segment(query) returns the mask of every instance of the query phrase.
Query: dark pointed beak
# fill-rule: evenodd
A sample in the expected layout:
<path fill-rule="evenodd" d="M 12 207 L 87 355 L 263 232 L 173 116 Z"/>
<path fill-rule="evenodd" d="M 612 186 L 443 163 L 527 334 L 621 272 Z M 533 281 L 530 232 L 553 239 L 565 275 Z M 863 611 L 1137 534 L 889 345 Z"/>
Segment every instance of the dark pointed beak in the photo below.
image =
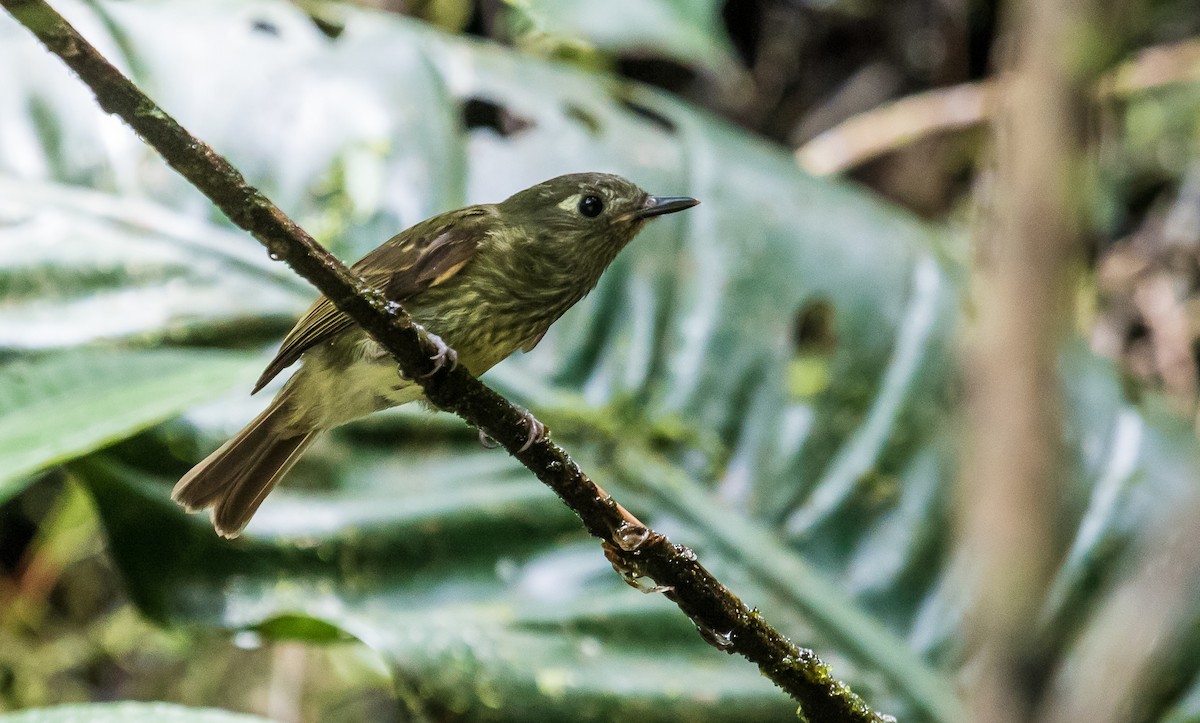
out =
<path fill-rule="evenodd" d="M 643 208 L 631 213 L 632 217 L 636 219 L 646 219 L 662 215 L 678 212 L 698 205 L 701 201 L 688 197 L 671 197 L 649 196 L 646 200 Z"/>

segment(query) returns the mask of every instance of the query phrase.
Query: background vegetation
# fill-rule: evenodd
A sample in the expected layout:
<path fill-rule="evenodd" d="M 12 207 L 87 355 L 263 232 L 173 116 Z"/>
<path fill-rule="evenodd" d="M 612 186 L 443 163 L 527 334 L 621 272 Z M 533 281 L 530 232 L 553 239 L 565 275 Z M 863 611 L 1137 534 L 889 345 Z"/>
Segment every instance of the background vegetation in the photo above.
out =
<path fill-rule="evenodd" d="M 153 1 L 56 4 L 111 60 L 343 258 L 354 259 L 399 229 L 443 209 L 498 198 L 557 173 L 588 169 L 623 172 L 654 193 L 694 195 L 705 204 L 648 230 L 534 352 L 502 364 L 487 380 L 540 415 L 592 475 L 640 517 L 696 551 L 712 571 L 799 643 L 816 649 L 874 707 L 905 720 L 951 720 L 979 679 L 979 650 L 971 644 L 978 565 L 955 540 L 963 403 L 976 389 L 960 353 L 977 332 L 979 243 L 997 173 L 989 133 L 999 49 L 1019 42 L 990 3 L 610 0 L 606 2 L 416 2 L 378 10 L 330 3 Z M 313 293 L 257 249 L 125 129 L 99 112 L 86 90 L 6 15 L 0 27 L 0 711 L 85 701 L 158 700 L 256 713 L 278 720 L 785 719 L 795 706 L 743 660 L 714 651 L 668 601 L 628 590 L 553 495 L 454 418 L 401 408 L 338 431 L 304 460 L 239 541 L 226 544 L 167 500 L 171 483 L 259 408 L 247 388 Z M 1196 485 L 1196 288 L 1199 266 L 1200 15 L 1186 1 L 1122 8 L 1120 32 L 1079 42 L 1103 69 L 1088 108 L 1080 199 L 1089 246 L 1061 355 L 1063 460 L 1048 583 L 1026 625 L 1043 645 L 1032 668 L 1045 715 L 1069 720 L 1080 695 L 1101 703 L 1092 720 L 1188 720 L 1200 717 L 1192 510 Z"/>

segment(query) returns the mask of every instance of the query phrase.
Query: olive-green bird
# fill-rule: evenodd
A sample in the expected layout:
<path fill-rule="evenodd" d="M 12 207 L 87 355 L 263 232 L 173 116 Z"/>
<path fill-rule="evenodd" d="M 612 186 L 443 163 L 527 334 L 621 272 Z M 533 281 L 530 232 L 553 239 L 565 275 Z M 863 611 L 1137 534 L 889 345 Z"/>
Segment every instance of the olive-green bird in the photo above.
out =
<path fill-rule="evenodd" d="M 456 359 L 442 351 L 434 361 L 462 364 L 477 377 L 518 349 L 533 350 L 551 324 L 594 287 L 603 271 L 651 218 L 696 206 L 693 198 L 652 196 L 619 175 L 584 173 L 557 177 L 517 193 L 501 203 L 472 206 L 435 216 L 396 235 L 356 263 L 352 269 L 407 309 L 414 319 L 456 352 Z M 399 375 L 394 359 L 324 297 L 304 314 L 255 385 L 254 394 L 298 359 L 304 362 L 264 412 L 185 475 L 175 486 L 172 497 L 190 511 L 213 507 L 212 519 L 219 535 L 236 538 L 268 494 L 321 432 L 382 409 L 422 399 L 421 386 Z M 530 443 L 542 432 L 531 427 Z"/>

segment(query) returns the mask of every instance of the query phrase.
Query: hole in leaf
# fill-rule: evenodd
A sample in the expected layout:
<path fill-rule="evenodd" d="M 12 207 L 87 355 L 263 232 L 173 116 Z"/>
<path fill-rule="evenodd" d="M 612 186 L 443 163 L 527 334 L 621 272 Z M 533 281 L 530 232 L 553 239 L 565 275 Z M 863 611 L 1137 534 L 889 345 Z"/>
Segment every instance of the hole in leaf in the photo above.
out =
<path fill-rule="evenodd" d="M 659 58 L 622 57 L 617 60 L 617 71 L 621 76 L 646 83 L 679 94 L 695 82 L 697 76 L 696 72 L 680 63 Z"/>
<path fill-rule="evenodd" d="M 762 0 L 727 0 L 722 7 L 721 16 L 732 44 L 746 66 L 751 68 L 757 55 L 763 23 L 764 8 Z"/>
<path fill-rule="evenodd" d="M 278 26 L 274 23 L 265 19 L 259 18 L 252 21 L 251 27 L 253 31 L 276 37 L 280 36 L 281 32 Z"/>
<path fill-rule="evenodd" d="M 629 99 L 620 99 L 619 102 L 624 108 L 640 118 L 649 122 L 664 132 L 672 134 L 676 132 L 677 126 L 673 121 L 657 111 L 647 106 L 638 103 Z"/>
<path fill-rule="evenodd" d="M 577 105 L 569 104 L 564 109 L 565 114 L 570 118 L 577 121 L 584 126 L 587 131 L 593 135 L 599 135 L 602 127 L 598 118 L 590 112 Z"/>
<path fill-rule="evenodd" d="M 310 12 L 308 16 L 310 20 L 314 25 L 322 34 L 331 39 L 336 39 L 340 37 L 345 30 L 345 25 L 342 23 L 325 16 L 318 12 Z"/>
<path fill-rule="evenodd" d="M 809 301 L 802 305 L 795 315 L 792 333 L 792 341 L 796 351 L 820 351 L 826 353 L 833 351 L 836 346 L 835 316 L 833 304 L 826 299 L 818 298 Z"/>
<path fill-rule="evenodd" d="M 471 16 L 461 31 L 466 35 L 487 39 L 491 39 L 496 36 L 495 29 L 497 22 L 494 8 L 484 8 L 482 2 L 472 2 Z"/>
<path fill-rule="evenodd" d="M 788 367 L 787 389 L 794 400 L 809 399 L 824 391 L 830 383 L 832 359 L 837 347 L 835 310 L 831 302 L 821 297 L 806 302 L 799 308 L 794 317 L 791 332 L 791 341 L 794 352 Z"/>
<path fill-rule="evenodd" d="M 462 111 L 463 123 L 468 130 L 483 128 L 489 128 L 505 138 L 527 130 L 535 126 L 534 120 L 516 115 L 500 104 L 485 98 L 474 97 L 469 99 L 463 104 Z"/>

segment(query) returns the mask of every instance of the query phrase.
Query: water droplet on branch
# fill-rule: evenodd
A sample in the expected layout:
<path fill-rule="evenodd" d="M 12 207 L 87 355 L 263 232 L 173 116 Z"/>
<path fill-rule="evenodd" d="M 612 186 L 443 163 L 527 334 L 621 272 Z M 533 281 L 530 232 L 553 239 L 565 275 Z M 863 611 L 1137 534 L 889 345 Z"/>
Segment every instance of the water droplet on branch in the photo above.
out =
<path fill-rule="evenodd" d="M 627 552 L 634 552 L 641 548 L 650 537 L 652 532 L 645 526 L 626 523 L 622 523 L 613 533 L 613 539 L 619 547 Z"/>
<path fill-rule="evenodd" d="M 717 649 L 731 654 L 734 645 L 733 638 L 733 631 L 720 632 L 698 621 L 693 621 L 703 640 Z"/>
<path fill-rule="evenodd" d="M 621 553 L 617 546 L 609 542 L 603 542 L 602 546 L 605 556 L 609 561 L 613 568 L 622 578 L 626 584 L 646 594 L 670 592 L 674 590 L 674 586 L 654 584 L 651 578 L 646 577 L 639 563 L 635 560 L 627 560 Z"/>

